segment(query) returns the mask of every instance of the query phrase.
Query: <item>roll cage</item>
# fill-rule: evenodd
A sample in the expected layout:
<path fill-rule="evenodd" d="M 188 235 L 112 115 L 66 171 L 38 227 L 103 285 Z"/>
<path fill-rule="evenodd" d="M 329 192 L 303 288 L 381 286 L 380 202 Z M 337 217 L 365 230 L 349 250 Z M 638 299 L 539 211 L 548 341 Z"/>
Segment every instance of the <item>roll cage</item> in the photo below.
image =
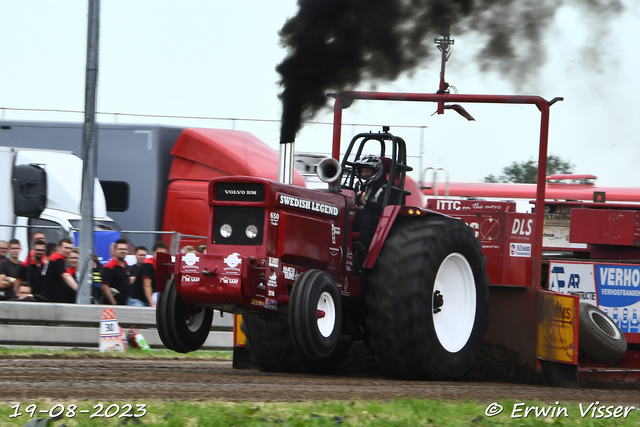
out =
<path fill-rule="evenodd" d="M 384 172 L 387 182 L 383 199 L 383 208 L 389 205 L 405 205 L 406 196 L 412 193 L 404 188 L 406 173 L 414 169 L 406 163 L 406 143 L 402 138 L 391 134 L 388 126 L 384 126 L 382 132 L 375 133 L 371 132 L 358 134 L 353 137 L 344 155 L 341 165 L 342 171 L 341 188 L 355 190 L 355 184 L 359 178 L 356 172 L 356 162 L 362 157 L 366 144 L 375 141 L 379 144 L 378 154 L 383 163 Z M 387 141 L 391 147 L 390 157 L 387 157 Z M 353 152 L 353 160 L 349 160 Z"/>

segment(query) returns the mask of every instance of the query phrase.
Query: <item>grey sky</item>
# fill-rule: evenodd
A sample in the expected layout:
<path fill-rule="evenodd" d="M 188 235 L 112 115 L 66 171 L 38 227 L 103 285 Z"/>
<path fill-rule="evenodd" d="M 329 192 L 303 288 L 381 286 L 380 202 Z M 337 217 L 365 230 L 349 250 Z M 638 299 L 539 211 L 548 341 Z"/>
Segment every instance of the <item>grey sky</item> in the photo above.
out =
<path fill-rule="evenodd" d="M 277 31 L 298 10 L 295 0 L 264 1 L 140 1 L 102 0 L 98 89 L 98 112 L 117 113 L 98 116 L 101 122 L 157 123 L 248 130 L 275 149 L 278 145 L 280 105 L 275 67 L 287 54 L 280 46 Z M 617 186 L 637 186 L 637 164 L 640 157 L 639 116 L 636 97 L 640 95 L 639 62 L 636 44 L 640 37 L 640 13 L 630 0 L 626 0 L 626 12 L 609 26 L 610 32 L 593 34 L 589 17 L 567 6 L 559 10 L 544 40 L 549 57 L 540 71 L 516 88 L 497 71 L 480 73 L 475 58 L 480 41 L 469 34 L 459 35 L 453 23 L 452 36 L 455 40 L 447 70 L 447 81 L 461 93 L 526 94 L 566 98 L 551 108 L 550 152 L 573 162 L 576 172 L 596 174 L 600 185 Z M 0 118 L 13 119 L 81 121 L 82 114 L 22 112 L 14 109 L 82 110 L 84 106 L 87 0 L 28 0 L 20 1 L 0 0 L 0 37 L 2 61 L 0 75 Z M 452 181 L 478 181 L 514 161 L 523 161 L 536 156 L 539 115 L 535 107 L 466 105 L 476 122 L 469 123 L 451 111 L 443 116 L 432 116 L 435 105 L 358 102 L 344 113 L 344 122 L 392 126 L 392 131 L 406 139 L 415 170 L 419 167 L 420 142 L 423 147 L 422 167 L 433 166 L 447 168 Z M 394 82 L 377 82 L 376 90 L 407 92 L 434 92 L 438 86 L 439 61 L 433 60 L 420 66 L 412 77 L 404 76 Z M 331 126 L 322 124 L 306 124 L 296 139 L 296 151 L 330 153 Z M 125 114 L 234 118 L 239 120 L 209 120 L 133 117 Z M 380 126 L 344 126 L 343 141 L 357 131 L 378 130 Z M 319 122 L 332 122 L 329 109 L 313 119 Z M 369 90 L 375 87 L 367 81 L 355 90 Z M 599 48 L 588 50 L 593 39 L 600 40 Z"/>

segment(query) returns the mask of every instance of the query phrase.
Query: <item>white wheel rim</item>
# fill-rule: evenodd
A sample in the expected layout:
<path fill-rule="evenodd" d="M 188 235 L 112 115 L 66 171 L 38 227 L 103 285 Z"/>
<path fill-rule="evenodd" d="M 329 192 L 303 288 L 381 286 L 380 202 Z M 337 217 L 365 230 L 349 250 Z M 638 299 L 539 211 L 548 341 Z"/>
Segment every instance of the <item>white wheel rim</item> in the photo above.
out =
<path fill-rule="evenodd" d="M 334 330 L 336 318 L 336 308 L 335 301 L 329 292 L 323 292 L 318 300 L 317 309 L 318 316 L 317 321 L 318 328 L 321 335 L 326 338 L 330 336 Z M 320 316 L 320 312 L 324 313 L 324 316 Z"/>
<path fill-rule="evenodd" d="M 621 335 L 619 330 L 613 320 L 599 312 L 591 310 L 589 313 L 590 316 L 595 325 L 605 334 L 615 340 L 620 339 Z"/>
<path fill-rule="evenodd" d="M 447 352 L 455 353 L 461 350 L 469 340 L 475 322 L 476 308 L 476 290 L 473 272 L 466 258 L 458 253 L 452 253 L 444 260 L 440 266 L 435 280 L 434 291 L 439 291 L 443 298 L 443 304 L 438 313 L 433 313 L 433 321 L 438 340 Z M 432 295 L 432 307 L 434 307 L 433 302 L 434 297 Z"/>
<path fill-rule="evenodd" d="M 205 313 L 205 309 L 202 309 L 199 313 L 192 315 L 186 320 L 187 328 L 192 332 L 197 332 L 201 327 L 204 321 Z"/>

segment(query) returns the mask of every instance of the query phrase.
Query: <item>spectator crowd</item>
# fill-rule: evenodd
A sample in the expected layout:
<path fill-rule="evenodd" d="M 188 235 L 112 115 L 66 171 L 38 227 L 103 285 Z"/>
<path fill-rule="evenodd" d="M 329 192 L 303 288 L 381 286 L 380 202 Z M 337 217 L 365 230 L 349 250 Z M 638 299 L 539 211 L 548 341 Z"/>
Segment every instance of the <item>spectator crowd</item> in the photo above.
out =
<path fill-rule="evenodd" d="M 31 301 L 66 303 L 75 303 L 78 289 L 80 252 L 67 237 L 52 245 L 46 242 L 44 233 L 35 230 L 32 234 L 31 247 L 24 261 L 18 260 L 23 246 L 19 240 L 13 239 L 8 242 L 0 239 L 0 300 Z M 146 247 L 140 245 L 134 249 L 135 264 L 129 266 L 125 260 L 129 253 L 130 243 L 124 239 L 118 239 L 110 246 L 111 258 L 103 267 L 95 253 L 93 257 L 93 286 L 92 295 L 93 303 L 104 304 L 155 307 L 157 294 L 155 275 L 157 253 L 168 252 L 168 246 L 160 241 L 154 244 L 150 254 Z M 182 252 L 197 251 L 191 246 L 183 248 Z M 200 245 L 197 252 L 206 252 L 206 245 Z"/>

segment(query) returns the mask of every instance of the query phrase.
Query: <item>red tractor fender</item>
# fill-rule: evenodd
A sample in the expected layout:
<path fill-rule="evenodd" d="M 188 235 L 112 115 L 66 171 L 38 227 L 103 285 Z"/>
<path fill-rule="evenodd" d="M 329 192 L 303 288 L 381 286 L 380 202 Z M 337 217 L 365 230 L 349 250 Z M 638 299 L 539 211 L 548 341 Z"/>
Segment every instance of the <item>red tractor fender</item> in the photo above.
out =
<path fill-rule="evenodd" d="M 416 220 L 420 220 L 430 216 L 451 217 L 438 211 L 412 206 L 392 205 L 387 205 L 384 209 L 380 219 L 363 265 L 363 268 L 372 269 L 375 264 L 386 239 L 393 226 L 396 221 L 398 216 L 404 216 L 413 218 Z"/>

